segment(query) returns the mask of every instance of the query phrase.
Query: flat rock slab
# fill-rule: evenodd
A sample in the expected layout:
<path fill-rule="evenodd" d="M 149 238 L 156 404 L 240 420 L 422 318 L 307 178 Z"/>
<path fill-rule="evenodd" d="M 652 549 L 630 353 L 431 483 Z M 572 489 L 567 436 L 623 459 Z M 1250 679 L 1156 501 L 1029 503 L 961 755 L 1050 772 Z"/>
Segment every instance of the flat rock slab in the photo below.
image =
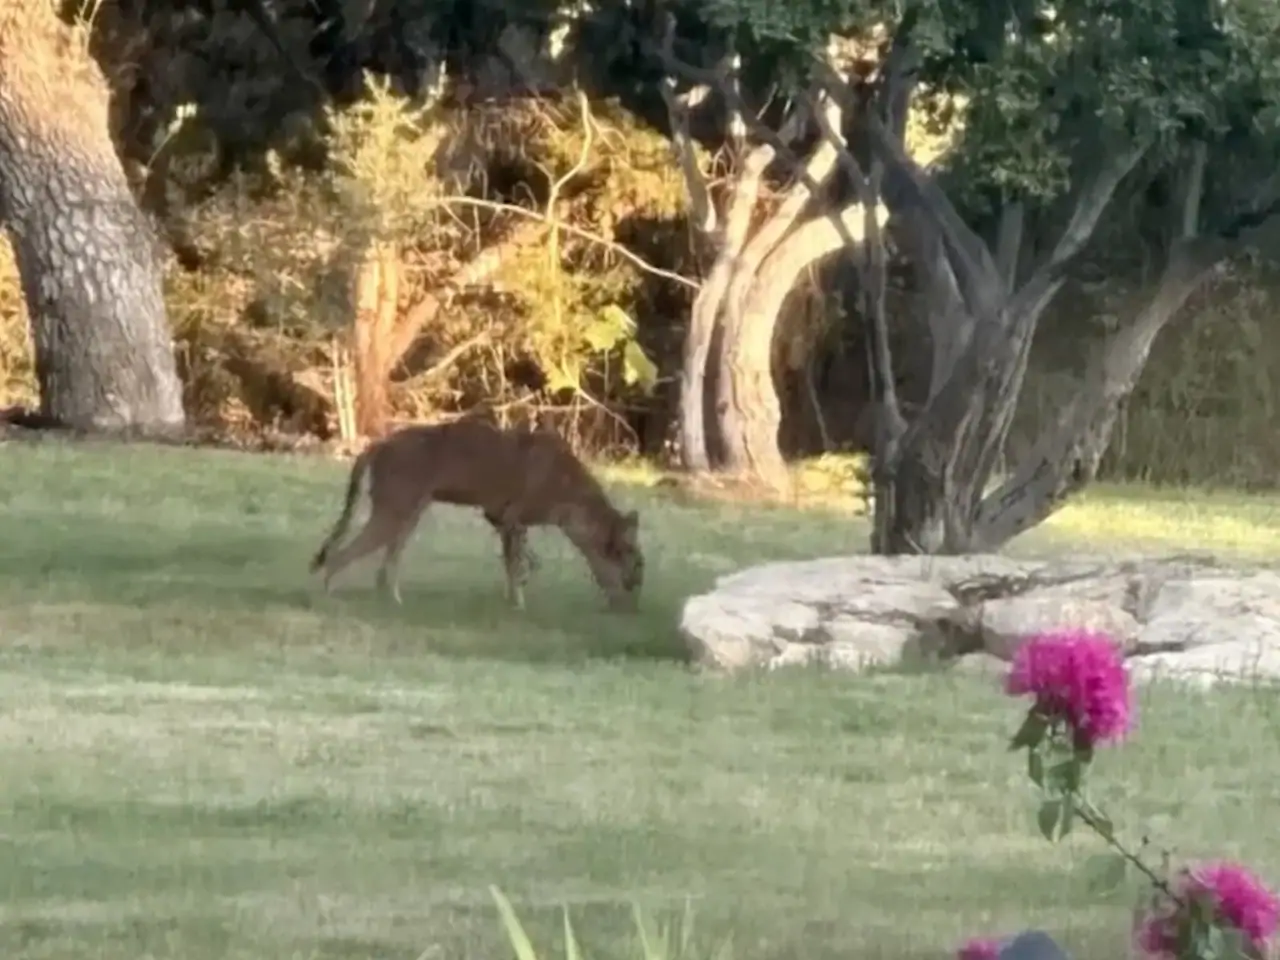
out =
<path fill-rule="evenodd" d="M 1280 677 L 1280 573 L 1269 570 L 1232 570 L 1199 556 L 1100 561 L 1078 559 L 1017 561 L 997 554 L 954 557 L 835 557 L 759 566 L 719 578 L 712 591 L 687 600 L 679 626 L 695 661 L 705 667 L 723 670 L 817 664 L 850 671 L 919 658 L 946 660 L 981 653 L 984 665 L 1009 662 L 1027 637 L 1049 629 L 1078 628 L 1103 632 L 1114 638 L 1138 679 L 1164 677 L 1202 683 Z"/>

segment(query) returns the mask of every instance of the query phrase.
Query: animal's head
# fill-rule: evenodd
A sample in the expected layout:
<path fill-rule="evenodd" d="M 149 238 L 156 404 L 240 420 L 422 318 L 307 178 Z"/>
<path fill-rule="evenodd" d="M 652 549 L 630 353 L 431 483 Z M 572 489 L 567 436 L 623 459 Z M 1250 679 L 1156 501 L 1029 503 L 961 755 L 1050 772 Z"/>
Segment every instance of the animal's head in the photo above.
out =
<path fill-rule="evenodd" d="M 620 513 L 611 511 L 608 523 L 602 532 L 601 557 L 607 571 L 601 583 L 609 597 L 610 606 L 615 609 L 634 610 L 637 606 L 644 579 L 645 567 L 644 557 L 639 545 L 639 517 L 637 511 L 632 510 Z"/>

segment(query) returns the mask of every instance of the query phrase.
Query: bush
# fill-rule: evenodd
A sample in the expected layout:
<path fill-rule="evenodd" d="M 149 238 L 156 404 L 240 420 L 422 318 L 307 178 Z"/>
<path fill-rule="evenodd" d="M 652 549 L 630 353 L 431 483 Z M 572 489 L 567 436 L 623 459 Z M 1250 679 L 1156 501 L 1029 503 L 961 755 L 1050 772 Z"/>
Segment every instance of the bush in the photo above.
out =
<path fill-rule="evenodd" d="M 1128 870 L 1136 870 L 1148 885 L 1147 903 L 1138 910 L 1133 943 L 1138 955 L 1156 960 L 1261 960 L 1270 954 L 1280 917 L 1280 898 L 1244 866 L 1225 861 L 1185 866 L 1173 874 L 1149 864 L 1120 840 L 1110 819 L 1088 799 L 1084 784 L 1097 747 L 1125 738 L 1132 724 L 1130 679 L 1117 643 L 1105 635 L 1066 631 L 1030 638 L 1017 652 L 1005 685 L 1008 694 L 1033 698 L 1026 717 L 1010 744 L 1012 750 L 1026 752 L 1028 775 L 1045 796 L 1037 817 L 1042 834 L 1051 842 L 1066 836 L 1077 822 L 1083 824 L 1103 840 L 1113 853 L 1101 861 L 1100 879 L 1108 886 L 1119 885 Z M 1048 958 L 1051 954 L 1018 954 L 1013 942 L 983 939 L 968 942 L 959 952 L 959 960 L 998 960 L 1012 956 Z"/>

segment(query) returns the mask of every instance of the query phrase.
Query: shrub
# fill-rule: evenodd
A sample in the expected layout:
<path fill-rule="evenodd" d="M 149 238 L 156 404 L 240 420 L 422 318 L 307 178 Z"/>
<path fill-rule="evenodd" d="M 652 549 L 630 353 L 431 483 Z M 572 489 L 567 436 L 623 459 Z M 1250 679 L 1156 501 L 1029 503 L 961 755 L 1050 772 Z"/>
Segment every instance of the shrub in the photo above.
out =
<path fill-rule="evenodd" d="M 1110 882 L 1118 883 L 1128 869 L 1136 869 L 1148 883 L 1151 898 L 1139 915 L 1133 933 L 1135 954 L 1154 960 L 1259 960 L 1270 955 L 1280 917 L 1280 899 L 1249 869 L 1227 861 L 1185 865 L 1172 878 L 1149 864 L 1121 842 L 1110 819 L 1087 798 L 1084 784 L 1096 747 L 1122 739 L 1132 728 L 1131 682 L 1117 644 L 1108 636 L 1063 630 L 1030 638 L 1018 651 L 1004 687 L 1008 694 L 1033 698 L 1024 722 L 1011 741 L 1011 750 L 1026 752 L 1028 776 L 1045 795 L 1038 816 L 1039 829 L 1050 842 L 1063 838 L 1078 821 L 1088 827 L 1113 850 L 1107 863 Z M 959 960 L 999 960 L 1006 957 L 1046 957 L 1065 954 L 1022 953 L 998 939 L 977 939 L 958 950 Z"/>

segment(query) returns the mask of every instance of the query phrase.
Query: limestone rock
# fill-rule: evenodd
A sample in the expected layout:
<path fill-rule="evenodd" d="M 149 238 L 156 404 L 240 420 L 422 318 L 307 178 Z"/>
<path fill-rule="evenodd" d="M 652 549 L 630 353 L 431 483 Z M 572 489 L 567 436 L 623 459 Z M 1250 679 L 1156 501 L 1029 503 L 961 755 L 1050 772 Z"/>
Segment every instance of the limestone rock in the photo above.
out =
<path fill-rule="evenodd" d="M 1102 561 L 1083 559 L 1017 561 L 997 555 L 962 557 L 833 557 L 801 562 L 768 564 L 719 578 L 711 591 L 686 601 L 679 626 L 695 661 L 705 667 L 725 670 L 817 664 L 850 671 L 920 657 L 958 660 L 959 670 L 997 674 L 1027 636 L 1049 629 L 1078 627 L 1111 634 L 1128 656 L 1135 678 L 1168 677 L 1198 683 L 1280 676 L 1280 573 L 1269 570 L 1232 570 L 1193 556 Z"/>
<path fill-rule="evenodd" d="M 928 579 L 917 558 L 910 558 L 911 574 L 896 574 L 884 557 L 864 571 L 851 567 L 844 558 L 829 558 L 793 564 L 771 564 L 719 579 L 713 592 L 687 601 L 680 624 L 696 661 L 702 665 L 729 669 L 751 665 L 776 666 L 818 663 L 847 668 L 897 662 L 912 643 L 945 645 L 951 631 L 962 628 L 963 608 L 941 583 Z"/>
<path fill-rule="evenodd" d="M 1122 651 L 1127 654 L 1136 648 L 1140 627 L 1138 621 L 1118 604 L 1071 594 L 1063 591 L 1045 591 L 987 601 L 981 605 L 981 631 L 984 650 L 1004 660 L 1012 660 L 1017 650 L 1030 636 L 1056 629 L 1076 629 L 1105 633 L 1115 638 Z"/>
<path fill-rule="evenodd" d="M 1126 663 L 1135 680 L 1173 680 L 1205 687 L 1224 681 L 1273 683 L 1280 679 L 1280 631 L 1273 622 L 1266 636 L 1239 633 L 1216 643 L 1199 643 L 1186 649 L 1132 657 Z"/>
<path fill-rule="evenodd" d="M 984 651 L 979 651 L 960 656 L 951 664 L 951 669 L 958 672 L 975 676 L 1003 678 L 1009 671 L 1009 662 Z"/>

